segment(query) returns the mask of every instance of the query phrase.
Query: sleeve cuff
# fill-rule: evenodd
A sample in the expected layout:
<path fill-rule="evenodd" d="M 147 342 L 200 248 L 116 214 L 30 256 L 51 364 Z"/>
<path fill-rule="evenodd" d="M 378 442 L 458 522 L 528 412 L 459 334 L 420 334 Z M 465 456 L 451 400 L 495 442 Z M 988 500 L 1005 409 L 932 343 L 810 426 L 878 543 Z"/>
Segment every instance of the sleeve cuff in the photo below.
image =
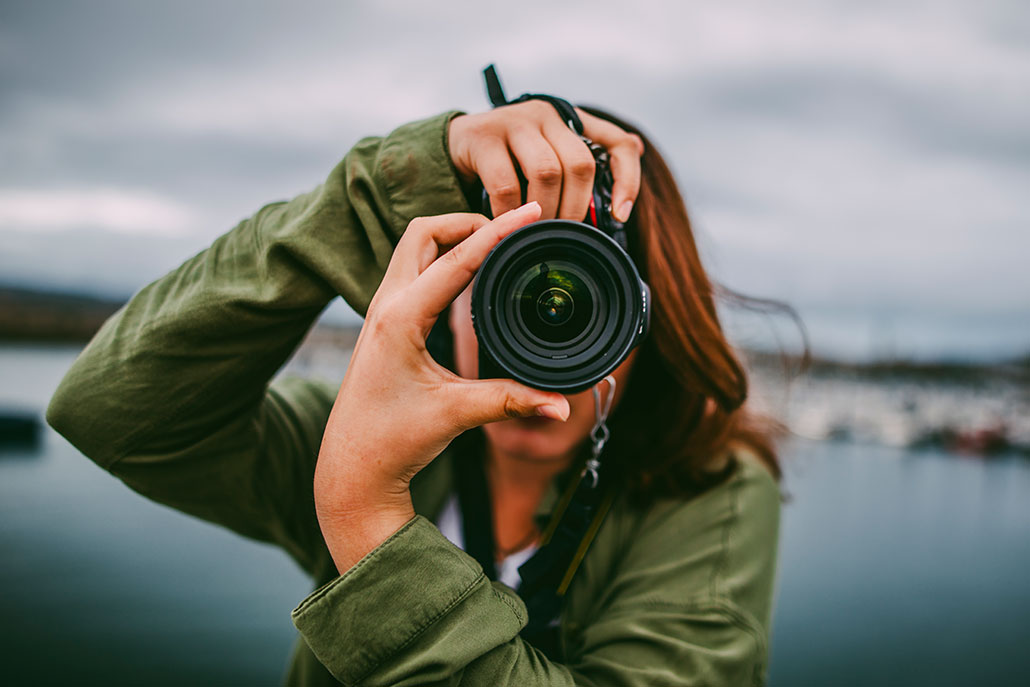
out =
<path fill-rule="evenodd" d="M 425 670 L 456 670 L 482 653 L 517 636 L 525 622 L 525 607 L 492 585 L 474 559 L 449 542 L 429 520 L 417 515 L 346 573 L 312 593 L 292 613 L 293 622 L 317 658 L 344 684 L 357 684 L 376 672 L 386 684 L 400 675 L 425 674 Z"/>

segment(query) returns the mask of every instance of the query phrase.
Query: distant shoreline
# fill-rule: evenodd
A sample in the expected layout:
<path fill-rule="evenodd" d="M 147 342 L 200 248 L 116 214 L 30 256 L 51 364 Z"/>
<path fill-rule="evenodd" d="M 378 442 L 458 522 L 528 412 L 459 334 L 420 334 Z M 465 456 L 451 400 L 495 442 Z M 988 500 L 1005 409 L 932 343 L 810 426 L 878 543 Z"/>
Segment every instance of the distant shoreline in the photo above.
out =
<path fill-rule="evenodd" d="M 43 344 L 86 344 L 106 320 L 125 304 L 126 299 L 0 285 L 0 343 Z M 978 384 L 995 378 L 1030 383 L 1030 353 L 1019 358 L 991 363 L 952 361 L 914 361 L 902 359 L 884 360 L 856 363 L 815 356 L 807 365 L 807 373 L 816 376 L 854 376 L 870 379 L 896 380 L 903 379 Z M 752 365 L 767 369 L 782 368 L 789 376 L 798 373 L 803 366 L 797 356 L 764 351 L 747 350 L 743 353 Z M 355 342 L 361 326 L 341 326 L 318 324 L 312 332 L 309 343 L 316 346 L 321 342 L 330 342 L 336 347 Z"/>
<path fill-rule="evenodd" d="M 987 364 L 973 362 L 884 360 L 860 363 L 815 357 L 805 368 L 797 356 L 766 351 L 740 350 L 751 377 L 751 394 L 756 405 L 783 422 L 797 436 L 820 440 L 838 440 L 910 447 L 939 447 L 950 452 L 984 456 L 1013 452 L 1030 456 L 1030 357 Z M 0 287 L 0 343 L 22 346 L 83 346 L 106 320 L 125 304 L 121 299 Z M 338 384 L 344 376 L 361 326 L 336 326 L 320 323 L 313 327 L 286 364 L 283 372 Z"/>
<path fill-rule="evenodd" d="M 14 343 L 71 344 L 88 342 L 104 322 L 123 305 L 124 301 L 95 296 L 9 287 L 0 287 L 0 342 Z"/>

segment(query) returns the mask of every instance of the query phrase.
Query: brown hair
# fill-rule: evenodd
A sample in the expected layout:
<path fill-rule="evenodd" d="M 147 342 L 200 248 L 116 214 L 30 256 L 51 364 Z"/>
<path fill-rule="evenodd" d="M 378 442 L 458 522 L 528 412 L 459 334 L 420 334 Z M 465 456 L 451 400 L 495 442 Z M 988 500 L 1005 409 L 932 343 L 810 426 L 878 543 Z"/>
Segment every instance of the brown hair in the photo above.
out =
<path fill-rule="evenodd" d="M 712 283 L 702 266 L 687 211 L 673 175 L 657 148 L 639 129 L 598 108 L 581 108 L 640 136 L 645 144 L 640 192 L 626 228 L 630 254 L 651 290 L 653 307 L 650 332 L 637 355 L 625 394 L 612 416 L 609 456 L 614 464 L 605 467 L 639 499 L 648 500 L 661 496 L 686 497 L 703 491 L 729 476 L 737 464 L 729 450 L 741 446 L 756 454 L 778 480 L 781 474 L 774 444 L 780 426 L 756 413 L 747 405 L 748 381 L 746 370 L 724 334 L 716 308 L 716 296 L 724 296 L 740 304 L 791 311 L 787 306 L 742 296 Z"/>

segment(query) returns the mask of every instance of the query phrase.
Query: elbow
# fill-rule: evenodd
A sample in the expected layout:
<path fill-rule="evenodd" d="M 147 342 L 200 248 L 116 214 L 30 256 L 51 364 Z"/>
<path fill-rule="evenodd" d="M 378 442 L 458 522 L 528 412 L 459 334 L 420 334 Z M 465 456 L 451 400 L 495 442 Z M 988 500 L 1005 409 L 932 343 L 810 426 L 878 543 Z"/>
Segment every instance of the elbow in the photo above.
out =
<path fill-rule="evenodd" d="M 79 449 L 83 434 L 82 427 L 81 409 L 83 404 L 76 398 L 74 393 L 69 387 L 69 381 L 67 376 L 50 399 L 45 412 L 45 419 L 48 425 Z"/>
<path fill-rule="evenodd" d="M 114 462 L 114 457 L 110 452 L 110 447 L 104 439 L 103 425 L 98 421 L 96 413 L 101 404 L 88 391 L 89 385 L 75 378 L 74 367 L 62 381 L 49 402 L 45 412 L 45 419 L 48 425 L 61 435 L 83 454 L 105 469 L 110 469 Z"/>

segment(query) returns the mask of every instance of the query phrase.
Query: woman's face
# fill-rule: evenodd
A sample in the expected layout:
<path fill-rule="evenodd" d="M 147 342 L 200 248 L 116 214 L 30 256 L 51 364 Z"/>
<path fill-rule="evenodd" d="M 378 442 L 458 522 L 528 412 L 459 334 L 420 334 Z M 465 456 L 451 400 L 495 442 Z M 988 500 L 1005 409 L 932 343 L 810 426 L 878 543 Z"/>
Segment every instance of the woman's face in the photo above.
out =
<path fill-rule="evenodd" d="M 565 423 L 543 417 L 519 418 L 483 425 L 487 439 L 496 450 L 522 459 L 536 461 L 563 460 L 589 435 L 595 420 L 594 402 L 591 388 L 579 393 L 567 395 L 570 407 L 570 415 Z M 473 379 L 478 377 L 478 347 L 471 316 L 471 285 L 454 302 L 450 310 L 450 326 L 453 334 L 456 371 L 462 377 Z M 616 393 L 613 405 L 618 403 L 626 386 L 636 352 L 635 348 L 613 373 L 616 381 Z M 602 388 L 602 396 L 608 391 L 605 384 Z"/>

